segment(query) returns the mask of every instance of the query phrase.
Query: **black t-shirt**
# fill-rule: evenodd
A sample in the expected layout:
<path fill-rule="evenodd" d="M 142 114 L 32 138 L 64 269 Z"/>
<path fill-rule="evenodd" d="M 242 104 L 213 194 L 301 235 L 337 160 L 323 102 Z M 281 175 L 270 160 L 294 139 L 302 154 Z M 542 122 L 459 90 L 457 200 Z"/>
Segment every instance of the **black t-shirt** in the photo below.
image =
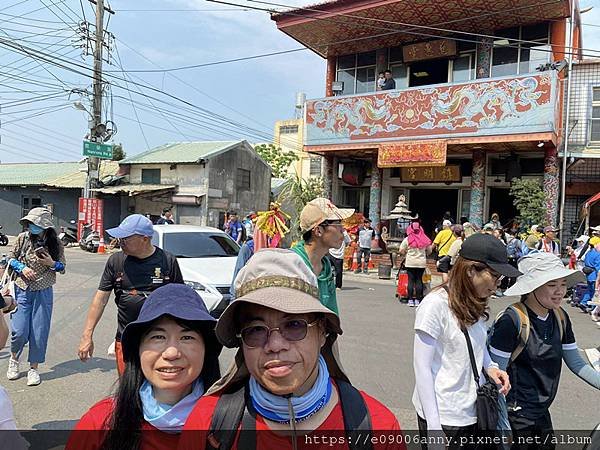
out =
<path fill-rule="evenodd" d="M 386 79 L 381 88 L 381 90 L 391 90 L 396 89 L 396 84 L 394 79 L 392 78 L 388 79 Z"/>
<path fill-rule="evenodd" d="M 555 397 L 558 388 L 562 364 L 563 349 L 577 348 L 570 319 L 564 309 L 565 325 L 562 342 L 560 338 L 560 328 L 554 313 L 551 310 L 545 320 L 539 317 L 531 309 L 527 308 L 530 324 L 530 334 L 525 348 L 516 359 L 507 369 L 512 387 L 507 397 L 507 404 L 509 408 L 515 405 L 522 408 L 519 414 L 531 419 L 539 418 L 547 412 Z M 510 308 L 495 322 L 490 341 L 490 346 L 495 349 L 508 354 L 512 353 L 516 348 L 519 340 L 518 319 L 517 313 Z"/>
<path fill-rule="evenodd" d="M 115 340 L 120 341 L 122 333 L 126 325 L 137 319 L 144 300 L 151 291 L 163 285 L 170 283 L 185 283 L 175 256 L 156 247 L 154 252 L 151 256 L 142 259 L 125 255 L 122 251 L 111 255 L 106 264 L 98 289 L 102 291 L 109 291 L 114 290 L 115 299 L 118 309 L 118 329 Z"/>

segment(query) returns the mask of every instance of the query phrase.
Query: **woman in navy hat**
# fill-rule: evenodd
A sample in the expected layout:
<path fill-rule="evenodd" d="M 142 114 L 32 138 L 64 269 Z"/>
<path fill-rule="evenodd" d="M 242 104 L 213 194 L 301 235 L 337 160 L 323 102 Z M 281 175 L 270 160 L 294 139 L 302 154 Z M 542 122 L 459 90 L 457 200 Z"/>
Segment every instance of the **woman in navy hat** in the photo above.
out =
<path fill-rule="evenodd" d="M 197 401 L 220 376 L 218 357 L 222 348 L 215 336 L 214 329 L 216 321 L 208 312 L 200 296 L 189 286 L 178 284 L 169 284 L 157 289 L 147 298 L 136 321 L 127 325 L 122 336 L 122 345 L 126 367 L 120 379 L 115 395 L 97 403 L 81 418 L 67 444 L 67 449 L 142 449 L 147 448 L 172 450 L 176 448 L 183 425 Z M 89 430 L 99 430 L 91 434 Z"/>

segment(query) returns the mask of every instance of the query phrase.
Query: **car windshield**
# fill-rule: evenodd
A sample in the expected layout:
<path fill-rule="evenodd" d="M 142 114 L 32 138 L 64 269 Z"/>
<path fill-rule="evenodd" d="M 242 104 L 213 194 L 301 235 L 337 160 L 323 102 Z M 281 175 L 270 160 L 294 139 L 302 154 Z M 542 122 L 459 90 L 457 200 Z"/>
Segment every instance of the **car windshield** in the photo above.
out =
<path fill-rule="evenodd" d="M 239 248 L 235 242 L 226 235 L 222 235 L 206 233 L 165 233 L 163 240 L 164 244 L 163 249 L 173 254 L 179 258 L 196 258 L 219 257 L 228 257 L 237 256 Z"/>

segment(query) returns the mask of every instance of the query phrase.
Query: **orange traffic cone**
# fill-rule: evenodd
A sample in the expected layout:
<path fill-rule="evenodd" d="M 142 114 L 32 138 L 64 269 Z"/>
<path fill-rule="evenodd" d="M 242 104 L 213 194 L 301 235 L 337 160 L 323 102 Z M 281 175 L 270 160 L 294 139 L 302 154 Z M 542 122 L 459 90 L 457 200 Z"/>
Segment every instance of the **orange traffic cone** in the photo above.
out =
<path fill-rule="evenodd" d="M 358 267 L 357 260 L 357 250 L 355 249 L 352 256 L 352 262 L 350 270 L 352 271 L 356 271 Z"/>
<path fill-rule="evenodd" d="M 100 254 L 104 254 L 105 252 L 105 247 L 104 240 L 105 239 L 101 238 L 99 244 L 98 250 L 97 253 Z"/>

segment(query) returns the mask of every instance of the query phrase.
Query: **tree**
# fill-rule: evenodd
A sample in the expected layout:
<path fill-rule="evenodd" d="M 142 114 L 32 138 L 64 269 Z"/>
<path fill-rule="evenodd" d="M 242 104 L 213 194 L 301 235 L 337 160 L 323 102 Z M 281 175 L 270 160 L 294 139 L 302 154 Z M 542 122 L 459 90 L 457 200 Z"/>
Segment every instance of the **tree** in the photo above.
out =
<path fill-rule="evenodd" d="M 539 180 L 531 179 L 513 179 L 510 190 L 510 194 L 514 200 L 514 204 L 518 212 L 517 219 L 521 225 L 521 229 L 526 229 L 535 224 L 543 224 L 546 219 L 546 212 L 545 197 L 542 184 Z"/>
<path fill-rule="evenodd" d="M 307 203 L 316 198 L 320 197 L 324 197 L 324 182 L 323 178 L 317 177 L 306 179 L 301 178 L 298 174 L 288 176 L 278 197 L 277 201 L 282 204 L 282 209 L 290 214 L 290 232 L 289 236 L 292 242 L 300 239 L 299 228 L 299 217 L 302 210 Z"/>
<path fill-rule="evenodd" d="M 122 160 L 126 158 L 126 154 L 123 149 L 123 147 L 121 143 L 117 144 L 113 144 L 113 154 L 112 161 L 118 161 Z"/>
<path fill-rule="evenodd" d="M 268 163 L 272 170 L 272 176 L 276 178 L 285 178 L 287 175 L 289 166 L 295 161 L 300 159 L 294 151 L 285 151 L 280 148 L 272 144 L 261 144 L 254 147 L 255 150 L 262 159 Z"/>

